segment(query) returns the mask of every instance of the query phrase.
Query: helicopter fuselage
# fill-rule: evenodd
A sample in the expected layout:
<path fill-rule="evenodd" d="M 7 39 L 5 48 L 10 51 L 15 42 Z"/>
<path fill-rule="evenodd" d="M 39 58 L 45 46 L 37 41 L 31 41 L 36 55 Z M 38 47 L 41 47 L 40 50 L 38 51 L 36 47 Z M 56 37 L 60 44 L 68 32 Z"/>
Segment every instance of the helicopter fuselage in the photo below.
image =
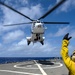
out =
<path fill-rule="evenodd" d="M 38 41 L 43 45 L 44 44 L 43 40 L 44 42 L 45 37 L 43 37 L 44 31 L 45 31 L 44 24 L 40 22 L 34 22 L 32 23 L 31 32 L 31 37 L 27 37 L 27 41 L 29 46 L 30 42 L 33 42 L 34 43 Z"/>

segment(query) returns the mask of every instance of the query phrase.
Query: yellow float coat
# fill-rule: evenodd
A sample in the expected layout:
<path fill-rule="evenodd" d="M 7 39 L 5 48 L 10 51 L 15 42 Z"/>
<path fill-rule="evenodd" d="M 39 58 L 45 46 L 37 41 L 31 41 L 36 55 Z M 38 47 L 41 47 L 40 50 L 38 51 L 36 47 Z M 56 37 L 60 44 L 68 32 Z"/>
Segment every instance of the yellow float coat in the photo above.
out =
<path fill-rule="evenodd" d="M 63 40 L 62 42 L 61 55 L 64 62 L 64 63 L 68 69 L 69 71 L 69 75 L 75 75 L 75 62 L 72 61 L 68 54 L 68 47 L 69 41 L 67 40 Z"/>

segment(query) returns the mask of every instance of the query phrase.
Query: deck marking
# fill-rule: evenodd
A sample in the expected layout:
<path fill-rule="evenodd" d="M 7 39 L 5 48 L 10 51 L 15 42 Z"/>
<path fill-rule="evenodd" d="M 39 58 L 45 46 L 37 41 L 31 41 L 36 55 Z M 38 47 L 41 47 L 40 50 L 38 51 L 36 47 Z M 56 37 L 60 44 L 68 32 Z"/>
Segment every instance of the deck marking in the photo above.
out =
<path fill-rule="evenodd" d="M 48 75 L 46 73 L 40 65 L 34 60 L 35 63 L 38 67 L 43 75 Z"/>
<path fill-rule="evenodd" d="M 24 72 L 15 71 L 7 70 L 0 70 L 0 71 L 5 72 L 16 73 L 23 74 L 34 75 L 40 75 L 42 74 L 37 74 Z"/>
<path fill-rule="evenodd" d="M 57 63 L 52 62 L 55 64 L 60 64 L 57 66 L 52 66 L 54 67 L 49 66 L 47 67 L 43 67 L 43 69 L 49 69 L 58 68 L 63 66 L 64 65 L 59 62 Z M 37 68 L 30 68 L 24 67 L 20 67 L 18 66 L 22 64 L 17 64 L 13 66 L 16 68 L 27 69 L 39 69 Z M 35 63 L 35 65 L 36 65 L 36 64 Z M 40 65 L 40 64 L 39 63 L 39 65 Z"/>

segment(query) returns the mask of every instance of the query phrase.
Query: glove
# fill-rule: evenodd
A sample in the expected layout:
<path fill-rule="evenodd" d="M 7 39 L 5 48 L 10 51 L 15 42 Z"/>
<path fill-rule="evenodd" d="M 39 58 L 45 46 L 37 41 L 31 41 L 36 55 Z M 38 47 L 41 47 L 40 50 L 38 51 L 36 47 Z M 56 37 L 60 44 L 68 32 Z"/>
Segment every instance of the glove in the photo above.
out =
<path fill-rule="evenodd" d="M 68 37 L 69 33 L 68 33 L 64 36 L 63 40 L 66 39 L 64 40 L 69 40 L 73 37 Z"/>

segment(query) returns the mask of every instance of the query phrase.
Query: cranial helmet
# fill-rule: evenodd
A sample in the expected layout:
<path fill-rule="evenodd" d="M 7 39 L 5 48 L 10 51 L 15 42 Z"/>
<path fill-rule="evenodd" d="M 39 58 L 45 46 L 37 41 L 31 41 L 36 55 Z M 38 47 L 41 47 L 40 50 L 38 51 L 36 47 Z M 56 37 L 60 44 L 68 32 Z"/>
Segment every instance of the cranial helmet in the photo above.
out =
<path fill-rule="evenodd" d="M 75 50 L 74 49 L 73 54 L 75 54 Z"/>
<path fill-rule="evenodd" d="M 74 61 L 75 63 L 75 51 L 74 49 L 72 56 L 71 57 L 72 61 Z"/>

